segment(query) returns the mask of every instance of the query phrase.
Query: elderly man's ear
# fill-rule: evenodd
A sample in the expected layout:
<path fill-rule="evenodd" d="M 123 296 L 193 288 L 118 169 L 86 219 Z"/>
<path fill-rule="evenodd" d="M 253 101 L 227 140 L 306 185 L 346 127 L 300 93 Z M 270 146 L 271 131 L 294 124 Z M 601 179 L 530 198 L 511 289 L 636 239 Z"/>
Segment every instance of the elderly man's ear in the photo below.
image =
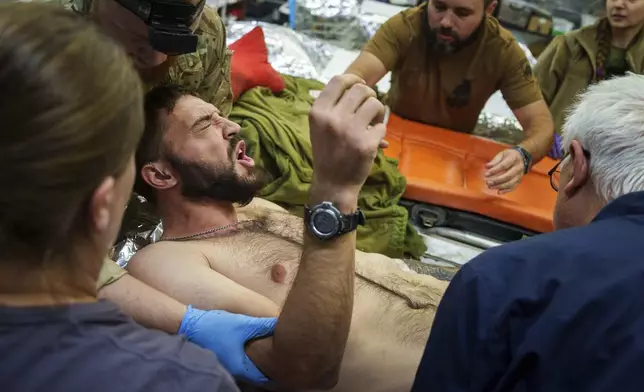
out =
<path fill-rule="evenodd" d="M 563 163 L 567 166 L 566 170 L 569 170 L 569 174 L 570 178 L 564 188 L 564 192 L 569 199 L 580 191 L 589 181 L 589 164 L 588 159 L 585 155 L 582 146 L 577 140 L 573 140 L 569 148 L 569 155 L 568 160 L 570 161 Z"/>
<path fill-rule="evenodd" d="M 149 163 L 143 166 L 141 170 L 141 175 L 144 181 L 153 188 L 161 190 L 165 189 L 169 189 L 177 185 L 177 180 L 172 171 L 167 165 L 161 162 L 155 162 L 153 163 Z"/>

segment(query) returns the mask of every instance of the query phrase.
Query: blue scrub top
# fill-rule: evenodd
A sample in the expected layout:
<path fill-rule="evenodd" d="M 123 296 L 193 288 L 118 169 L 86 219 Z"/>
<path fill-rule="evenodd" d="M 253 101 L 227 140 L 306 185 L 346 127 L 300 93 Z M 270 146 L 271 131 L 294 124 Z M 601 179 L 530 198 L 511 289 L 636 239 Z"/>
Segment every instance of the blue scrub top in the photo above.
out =
<path fill-rule="evenodd" d="M 420 364 L 412 392 L 494 391 L 567 392 L 640 392 L 644 391 L 644 191 L 623 196 L 608 204 L 589 225 L 555 232 L 516 242 L 487 251 L 464 266 L 451 283 L 440 305 L 424 355 Z"/>

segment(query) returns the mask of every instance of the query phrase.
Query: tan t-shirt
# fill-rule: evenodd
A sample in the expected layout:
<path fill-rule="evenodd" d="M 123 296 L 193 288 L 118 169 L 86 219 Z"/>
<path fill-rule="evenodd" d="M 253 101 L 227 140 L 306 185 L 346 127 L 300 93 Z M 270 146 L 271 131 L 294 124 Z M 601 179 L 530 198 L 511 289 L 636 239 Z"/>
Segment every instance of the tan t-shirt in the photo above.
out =
<path fill-rule="evenodd" d="M 364 50 L 376 56 L 392 74 L 391 85 L 387 100 L 394 113 L 410 120 L 468 133 L 473 132 L 481 111 L 492 94 L 500 90 L 511 109 L 515 110 L 542 99 L 541 93 L 525 54 L 511 33 L 500 26 L 494 17 L 486 17 L 481 31 L 475 41 L 456 53 L 438 55 L 430 51 L 430 45 L 424 32 L 423 20 L 426 16 L 427 4 L 403 11 L 389 19 L 366 45 Z M 462 90 L 469 83 L 469 102 L 465 104 L 453 103 L 453 93 L 458 87 Z"/>

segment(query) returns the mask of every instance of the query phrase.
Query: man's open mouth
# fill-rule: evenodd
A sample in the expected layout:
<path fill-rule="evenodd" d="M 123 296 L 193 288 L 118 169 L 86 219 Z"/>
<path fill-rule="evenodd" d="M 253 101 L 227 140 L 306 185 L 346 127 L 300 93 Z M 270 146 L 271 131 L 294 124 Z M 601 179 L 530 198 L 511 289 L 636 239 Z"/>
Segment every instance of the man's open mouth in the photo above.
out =
<path fill-rule="evenodd" d="M 246 154 L 246 147 L 245 142 L 242 140 L 237 143 L 237 144 L 235 148 L 236 154 L 236 158 L 237 162 L 238 162 L 244 166 L 249 167 L 249 168 L 254 167 L 254 160 L 248 156 Z"/>

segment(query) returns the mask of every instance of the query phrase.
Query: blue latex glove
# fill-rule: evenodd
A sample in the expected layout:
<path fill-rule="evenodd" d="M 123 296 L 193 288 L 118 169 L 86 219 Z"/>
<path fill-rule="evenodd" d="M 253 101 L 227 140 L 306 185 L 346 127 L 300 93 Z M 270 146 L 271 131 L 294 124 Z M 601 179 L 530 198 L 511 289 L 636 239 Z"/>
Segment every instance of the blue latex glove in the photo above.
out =
<path fill-rule="evenodd" d="M 552 146 L 548 154 L 548 156 L 554 159 L 560 159 L 563 157 L 562 148 L 562 142 L 561 138 L 558 134 L 554 134 L 554 141 Z"/>
<path fill-rule="evenodd" d="M 270 381 L 252 362 L 245 352 L 244 347 L 249 340 L 272 335 L 277 321 L 277 318 L 256 318 L 217 310 L 205 311 L 189 307 L 183 319 L 178 333 L 185 336 L 188 340 L 202 347 L 213 351 L 217 356 L 220 362 L 236 379 L 255 384 L 264 384 Z"/>

